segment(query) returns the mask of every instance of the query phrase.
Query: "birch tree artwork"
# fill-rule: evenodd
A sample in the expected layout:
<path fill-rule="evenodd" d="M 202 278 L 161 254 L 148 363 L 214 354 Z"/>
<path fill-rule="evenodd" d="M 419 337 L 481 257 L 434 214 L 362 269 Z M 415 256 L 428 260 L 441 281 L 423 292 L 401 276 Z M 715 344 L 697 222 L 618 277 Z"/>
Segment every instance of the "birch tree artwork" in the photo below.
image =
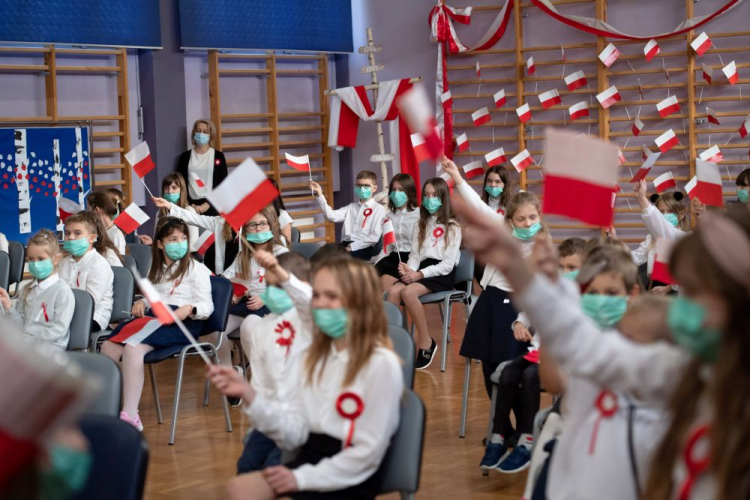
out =
<path fill-rule="evenodd" d="M 15 171 L 16 185 L 18 192 L 18 208 L 19 234 L 26 234 L 31 232 L 31 222 L 28 165 L 29 165 L 27 148 L 26 133 L 26 129 L 15 129 L 14 133 L 15 147 Z"/>
<path fill-rule="evenodd" d="M 57 220 L 56 229 L 58 239 L 62 240 L 64 236 L 64 224 L 60 215 L 60 203 L 62 196 L 62 192 L 60 188 L 61 184 L 61 164 L 59 139 L 53 139 L 53 163 L 54 161 L 53 171 L 54 193 L 56 205 L 56 216 Z"/>

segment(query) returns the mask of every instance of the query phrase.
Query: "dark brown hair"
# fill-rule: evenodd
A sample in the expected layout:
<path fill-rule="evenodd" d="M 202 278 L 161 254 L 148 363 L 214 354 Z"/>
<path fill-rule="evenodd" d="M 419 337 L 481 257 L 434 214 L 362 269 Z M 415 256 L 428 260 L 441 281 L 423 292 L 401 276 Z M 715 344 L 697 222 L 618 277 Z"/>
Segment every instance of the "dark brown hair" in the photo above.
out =
<path fill-rule="evenodd" d="M 165 194 L 167 188 L 173 184 L 176 184 L 180 190 L 180 197 L 176 205 L 181 208 L 186 208 L 188 204 L 187 201 L 187 188 L 185 179 L 180 173 L 174 172 L 164 176 L 161 185 L 162 195 Z M 160 216 L 163 217 L 168 215 L 169 211 L 166 209 L 160 209 Z"/>
<path fill-rule="evenodd" d="M 309 282 L 311 273 L 311 265 L 301 254 L 294 252 L 287 252 L 278 256 L 277 258 L 279 265 L 289 273 L 294 275 L 301 281 Z"/>
<path fill-rule="evenodd" d="M 358 173 L 356 177 L 356 180 L 360 180 L 364 179 L 373 181 L 373 183 L 377 184 L 377 176 L 374 172 L 367 170 L 363 170 Z"/>
<path fill-rule="evenodd" d="M 500 206 L 505 207 L 508 201 L 513 196 L 513 187 L 506 169 L 500 165 L 496 165 L 491 167 L 486 171 L 482 187 L 481 198 L 484 202 L 488 204 L 490 198 L 485 189 L 487 185 L 489 175 L 492 173 L 499 175 L 504 185 L 503 191 L 500 198 Z"/>
<path fill-rule="evenodd" d="M 237 276 L 241 279 L 250 279 L 250 262 L 253 257 L 253 250 L 260 249 L 273 253 L 273 249 L 275 245 L 283 246 L 278 220 L 275 210 L 271 203 L 262 209 L 259 213 L 266 218 L 270 226 L 269 230 L 273 233 L 273 238 L 267 242 L 260 244 L 250 243 L 246 237 L 247 232 L 246 227 L 251 221 L 246 222 L 240 235 L 239 251 L 236 258 L 238 259 Z"/>
<path fill-rule="evenodd" d="M 409 211 L 413 210 L 418 207 L 417 192 L 415 182 L 411 175 L 400 173 L 395 175 L 390 181 L 388 191 L 392 193 L 394 189 L 393 187 L 395 182 L 399 183 L 403 191 L 407 195 L 406 209 Z M 389 211 L 396 212 L 398 209 L 389 196 L 388 203 Z"/>
<path fill-rule="evenodd" d="M 739 187 L 745 187 L 750 186 L 750 168 L 744 170 L 737 176 L 736 181 L 736 185 Z"/>
<path fill-rule="evenodd" d="M 558 247 L 558 255 L 561 257 L 567 257 L 573 255 L 579 255 L 583 258 L 584 251 L 586 244 L 585 240 L 581 238 L 576 237 L 572 237 L 567 239 L 560 243 Z"/>
<path fill-rule="evenodd" d="M 450 226 L 454 226 L 460 230 L 460 227 L 456 219 L 456 215 L 451 204 L 448 184 L 445 180 L 439 177 L 435 177 L 427 180 L 424 184 L 422 190 L 423 197 L 425 196 L 424 192 L 427 185 L 432 185 L 442 204 L 436 213 L 437 223 L 446 226 L 445 243 L 447 247 L 450 243 Z M 420 210 L 420 217 L 418 225 L 418 242 L 419 248 L 416 250 L 419 251 L 426 237 L 426 229 L 427 223 L 431 215 L 422 203 Z"/>
<path fill-rule="evenodd" d="M 65 225 L 73 223 L 83 224 L 91 233 L 96 235 L 96 240 L 92 246 L 98 253 L 106 258 L 109 249 L 112 251 L 123 264 L 124 262 L 122 256 L 109 237 L 99 215 L 88 211 L 83 211 L 70 216 L 65 220 Z"/>
<path fill-rule="evenodd" d="M 166 266 L 165 249 L 158 249 L 157 241 L 161 241 L 164 245 L 164 240 L 176 231 L 179 231 L 188 236 L 188 245 L 190 244 L 189 239 L 189 232 L 187 224 L 181 219 L 174 217 L 164 217 L 159 219 L 159 223 L 155 231 L 154 242 L 152 246 L 152 264 L 148 275 L 148 279 L 155 284 L 161 283 L 168 280 L 182 280 L 192 264 L 192 260 L 189 250 L 169 276 L 166 275 Z"/>
<path fill-rule="evenodd" d="M 107 191 L 101 190 L 99 191 L 95 191 L 90 194 L 87 199 L 90 208 L 93 210 L 98 208 L 100 210 L 106 215 L 112 219 L 116 217 L 119 210 L 119 200 L 111 193 Z"/>

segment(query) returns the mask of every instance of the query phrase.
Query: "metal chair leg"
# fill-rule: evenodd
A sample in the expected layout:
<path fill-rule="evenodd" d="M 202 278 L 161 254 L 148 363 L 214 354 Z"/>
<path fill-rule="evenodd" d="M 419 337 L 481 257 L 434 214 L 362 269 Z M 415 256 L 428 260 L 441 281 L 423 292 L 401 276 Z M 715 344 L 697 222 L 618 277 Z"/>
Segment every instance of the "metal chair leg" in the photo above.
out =
<path fill-rule="evenodd" d="M 222 401 L 224 413 L 227 432 L 233 432 L 233 429 L 230 416 L 228 400 L 226 396 L 222 394 Z M 217 351 L 213 351 L 213 359 L 215 363 L 219 363 Z"/>
<path fill-rule="evenodd" d="M 443 315 L 444 320 L 443 323 L 443 333 L 442 342 L 441 349 L 442 347 L 441 360 L 441 372 L 444 372 L 446 367 L 447 353 L 448 332 L 448 328 L 449 324 L 446 320 L 449 316 L 448 310 L 450 307 L 450 298 L 446 297 L 443 306 L 445 311 Z"/>
<path fill-rule="evenodd" d="M 459 437 L 464 439 L 466 432 L 466 427 L 468 404 L 468 395 L 470 382 L 471 368 L 471 358 L 465 358 L 465 367 L 463 387 L 462 398 L 462 407 L 460 421 Z"/>
<path fill-rule="evenodd" d="M 152 389 L 153 394 L 156 408 L 158 424 L 163 424 L 163 418 L 159 395 L 157 386 L 155 378 L 155 373 L 154 364 L 149 364 L 149 372 Z"/>
<path fill-rule="evenodd" d="M 448 334 L 447 341 L 449 343 L 451 343 L 452 339 L 451 338 L 451 332 L 450 330 L 452 322 L 453 303 L 452 301 L 448 303 L 447 315 L 445 320 L 448 326 L 447 327 Z"/>
<path fill-rule="evenodd" d="M 175 392 L 174 398 L 173 415 L 169 444 L 173 446 L 175 439 L 176 427 L 181 389 L 184 371 L 185 356 L 184 352 L 180 354 L 178 370 Z"/>

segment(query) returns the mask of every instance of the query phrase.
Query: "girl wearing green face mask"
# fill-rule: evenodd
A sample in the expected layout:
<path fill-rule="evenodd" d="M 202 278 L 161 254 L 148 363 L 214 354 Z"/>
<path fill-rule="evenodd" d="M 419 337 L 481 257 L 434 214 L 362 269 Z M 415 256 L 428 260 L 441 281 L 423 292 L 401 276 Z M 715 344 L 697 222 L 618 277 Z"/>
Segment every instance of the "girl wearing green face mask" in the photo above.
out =
<path fill-rule="evenodd" d="M 29 271 L 34 278 L 21 288 L 18 300 L 13 305 L 6 289 L 0 289 L 0 301 L 5 312 L 25 335 L 54 345 L 64 350 L 68 347 L 69 329 L 75 305 L 75 300 L 69 285 L 59 278 L 57 269 L 61 256 L 56 235 L 47 229 L 42 229 L 28 240 L 26 252 L 26 259 Z"/>
<path fill-rule="evenodd" d="M 388 209 L 386 217 L 392 225 L 396 242 L 383 249 L 384 257 L 377 262 L 375 267 L 380 277 L 381 285 L 384 292 L 393 286 L 400 278 L 398 267 L 399 263 L 408 261 L 411 248 L 411 239 L 420 216 L 420 212 L 417 200 L 417 191 L 413 178 L 407 174 L 396 174 L 391 180 L 388 190 L 389 194 Z"/>
<path fill-rule="evenodd" d="M 155 234 L 155 242 L 152 248 L 152 266 L 147 277 L 165 304 L 173 309 L 174 315 L 180 319 L 191 334 L 197 337 L 202 330 L 204 322 L 212 313 L 214 309 L 211 292 L 211 273 L 204 265 L 192 259 L 189 253 L 189 247 L 187 225 L 180 219 L 168 217 L 162 218 Z M 119 418 L 142 430 L 142 424 L 138 415 L 138 408 L 143 386 L 144 355 L 155 349 L 189 344 L 188 340 L 176 324 L 159 325 L 137 343 L 132 340 L 132 335 L 148 333 L 148 324 L 141 328 L 126 327 L 140 318 L 153 315 L 149 301 L 145 298 L 134 302 L 131 312 L 135 319 L 119 324 L 113 331 L 113 335 L 102 345 L 101 352 L 116 361 L 122 360 L 123 388 L 123 408 Z"/>
<path fill-rule="evenodd" d="M 750 169 L 745 169 L 740 173 L 736 179 L 737 193 L 738 199 L 740 203 L 750 207 Z"/>
<path fill-rule="evenodd" d="M 197 214 L 194 208 L 188 204 L 187 195 L 187 189 L 185 181 L 180 173 L 170 173 L 163 178 L 162 183 L 162 198 L 172 205 L 193 214 Z M 195 245 L 200 235 L 198 226 L 191 224 L 188 220 L 189 228 L 190 251 L 193 252 L 197 250 Z M 156 226 L 161 218 L 170 216 L 170 208 L 160 208 L 156 217 Z M 146 235 L 140 235 L 140 239 L 143 244 L 151 245 L 153 241 L 151 237 Z"/>

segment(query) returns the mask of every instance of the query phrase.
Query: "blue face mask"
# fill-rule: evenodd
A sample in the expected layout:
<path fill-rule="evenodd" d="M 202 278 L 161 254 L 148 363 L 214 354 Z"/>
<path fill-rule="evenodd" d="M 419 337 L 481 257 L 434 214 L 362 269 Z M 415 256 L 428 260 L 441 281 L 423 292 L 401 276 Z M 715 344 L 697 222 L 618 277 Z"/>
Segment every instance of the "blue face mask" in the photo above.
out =
<path fill-rule="evenodd" d="M 50 276 L 54 269 L 54 266 L 51 259 L 43 259 L 45 260 L 29 262 L 28 267 L 31 274 L 38 280 L 43 280 Z"/>
<path fill-rule="evenodd" d="M 422 202 L 422 206 L 432 215 L 433 215 L 441 208 L 442 204 L 440 198 L 436 197 L 424 197 Z"/>
<path fill-rule="evenodd" d="M 519 239 L 527 241 L 532 239 L 542 228 L 541 224 L 537 222 L 530 227 L 526 228 L 514 228 L 512 232 L 513 236 Z"/>
<path fill-rule="evenodd" d="M 323 333 L 331 338 L 336 339 L 342 338 L 346 334 L 348 319 L 347 311 L 343 308 L 329 309 L 313 308 L 312 311 L 314 323 Z"/>
<path fill-rule="evenodd" d="M 259 244 L 265 243 L 273 238 L 273 234 L 272 231 L 268 230 L 269 231 L 251 232 L 246 233 L 246 238 L 250 243 Z"/>
<path fill-rule="evenodd" d="M 488 193 L 491 198 L 498 198 L 502 195 L 504 188 L 503 186 L 492 186 L 486 185 L 484 189 Z"/>
<path fill-rule="evenodd" d="M 704 327 L 706 312 L 703 306 L 684 296 L 677 296 L 671 303 L 668 313 L 667 321 L 675 342 L 693 355 L 710 364 L 717 361 L 721 336 L 718 330 Z"/>
<path fill-rule="evenodd" d="M 665 213 L 667 214 L 663 214 L 665 219 L 669 222 L 672 226 L 677 227 L 679 220 L 677 215 L 673 213 Z"/>
<path fill-rule="evenodd" d="M 627 296 L 612 296 L 596 294 L 583 294 L 581 298 L 581 306 L 584 313 L 596 322 L 601 329 L 609 328 L 618 323 L 627 309 Z"/>
<path fill-rule="evenodd" d="M 63 249 L 75 257 L 81 257 L 88 251 L 91 246 L 87 238 L 82 238 L 75 240 L 68 240 L 64 241 L 63 245 Z"/>
<path fill-rule="evenodd" d="M 164 193 L 163 198 L 171 203 L 175 204 L 179 202 L 180 200 L 180 193 Z"/>
<path fill-rule="evenodd" d="M 175 261 L 180 260 L 186 256 L 188 251 L 188 243 L 186 239 L 185 241 L 179 242 L 165 243 L 165 252 L 167 256 L 171 259 Z"/>
<path fill-rule="evenodd" d="M 261 299 L 271 312 L 278 315 L 285 313 L 293 307 L 292 299 L 286 291 L 278 287 L 269 284 L 264 292 L 259 295 Z"/>
<path fill-rule="evenodd" d="M 368 200 L 372 195 L 372 189 L 369 187 L 360 187 L 358 186 L 354 188 L 355 194 L 360 200 Z"/>
<path fill-rule="evenodd" d="M 574 270 L 567 272 L 563 273 L 563 277 L 564 277 L 571 280 L 572 281 L 576 281 L 578 276 L 580 272 L 580 270 Z"/>
<path fill-rule="evenodd" d="M 199 145 L 205 145 L 209 143 L 209 135 L 205 133 L 196 132 L 194 135 L 194 141 Z"/>
<path fill-rule="evenodd" d="M 738 198 L 741 203 L 743 203 L 747 204 L 749 200 L 749 190 L 750 188 L 738 188 L 737 193 Z"/>
<path fill-rule="evenodd" d="M 390 199 L 397 208 L 401 208 L 408 200 L 406 193 L 402 191 L 392 191 L 389 195 Z"/>

